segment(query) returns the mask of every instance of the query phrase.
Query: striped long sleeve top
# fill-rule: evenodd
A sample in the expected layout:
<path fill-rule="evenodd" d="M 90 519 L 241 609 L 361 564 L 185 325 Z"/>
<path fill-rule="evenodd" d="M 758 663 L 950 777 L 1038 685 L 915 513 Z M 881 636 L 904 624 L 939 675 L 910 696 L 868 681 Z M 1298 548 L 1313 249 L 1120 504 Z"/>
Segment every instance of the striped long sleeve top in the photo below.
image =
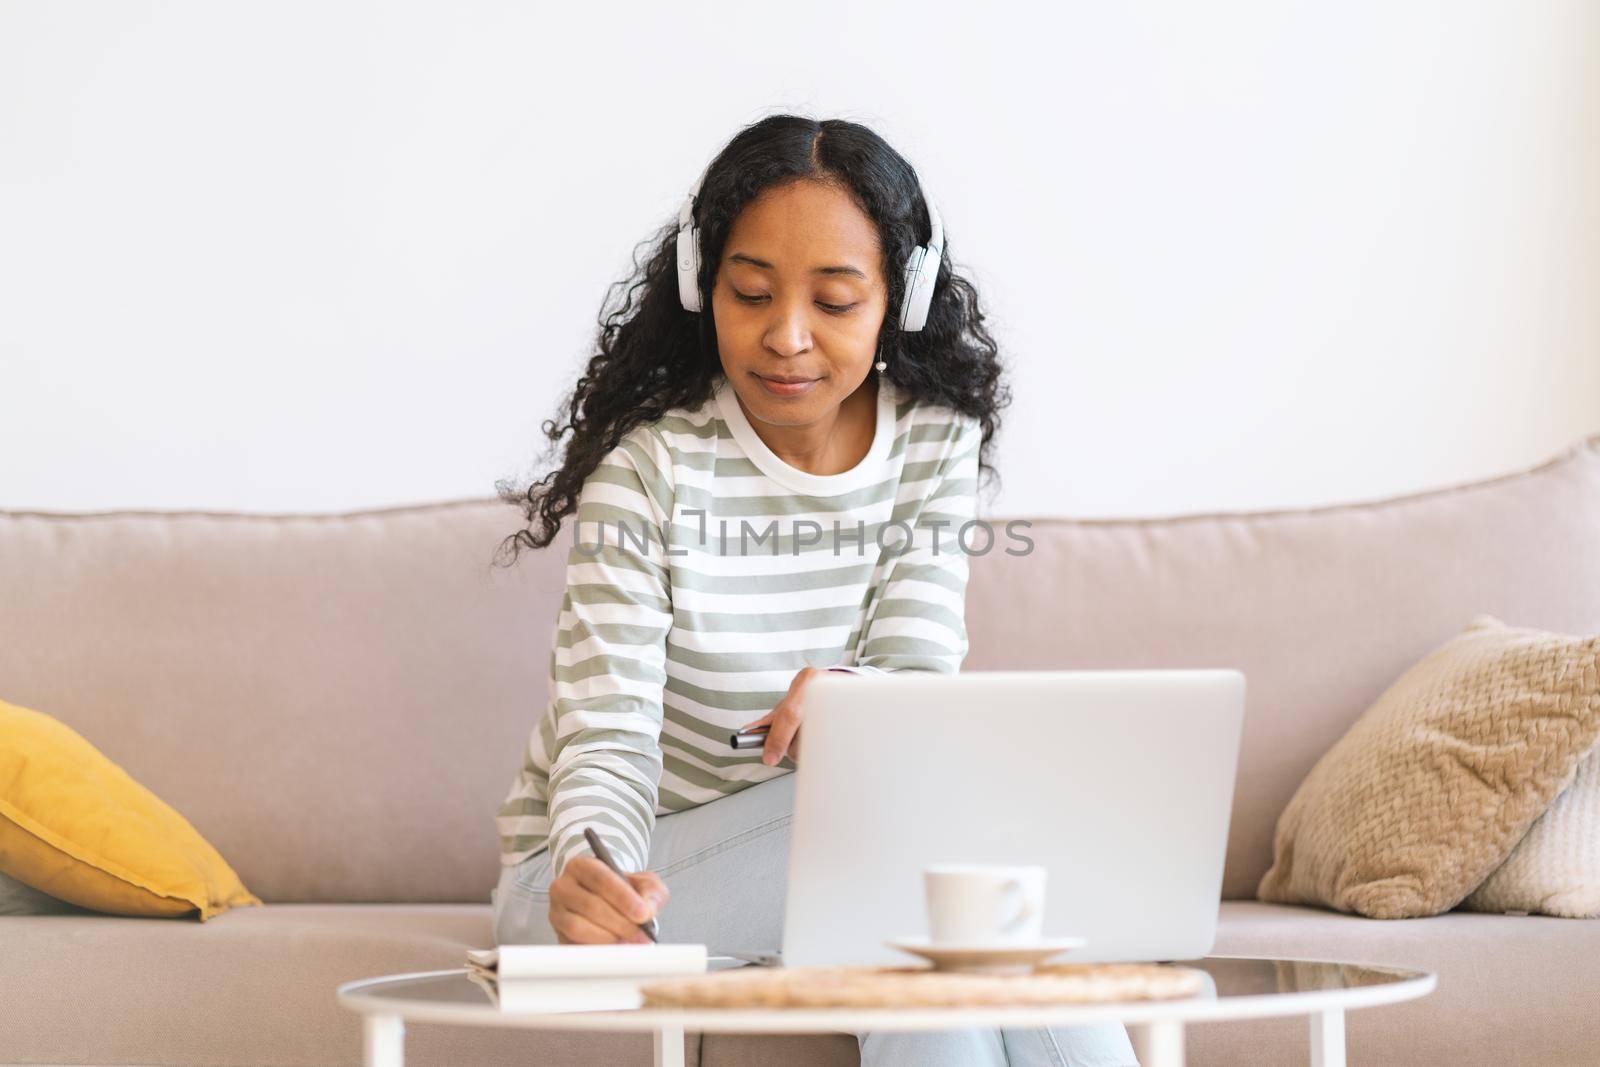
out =
<path fill-rule="evenodd" d="M 584 482 L 567 552 L 566 589 L 552 633 L 549 701 L 530 733 L 519 770 L 496 816 L 502 864 L 510 866 L 548 847 L 556 875 L 572 856 L 589 852 L 582 831 L 592 825 L 626 870 L 645 870 L 655 816 L 694 807 L 795 769 L 789 758 L 767 768 L 758 749 L 730 750 L 727 735 L 774 708 L 802 667 L 849 667 L 861 671 L 956 671 L 968 648 L 963 615 L 970 543 L 983 540 L 973 528 L 981 427 L 970 415 L 904 397 L 880 377 L 873 442 L 860 464 L 838 475 L 815 475 L 790 466 L 761 442 L 725 379 L 699 409 L 679 408 L 628 433 Z"/>

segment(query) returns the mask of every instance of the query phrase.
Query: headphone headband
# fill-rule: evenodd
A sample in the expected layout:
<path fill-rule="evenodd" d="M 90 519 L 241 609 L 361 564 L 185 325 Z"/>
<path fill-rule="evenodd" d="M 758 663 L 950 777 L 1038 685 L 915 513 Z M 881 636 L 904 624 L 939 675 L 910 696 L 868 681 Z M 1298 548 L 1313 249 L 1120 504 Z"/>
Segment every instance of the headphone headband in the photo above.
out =
<path fill-rule="evenodd" d="M 930 222 L 930 237 L 927 243 L 913 249 L 904 268 L 904 292 L 898 325 L 902 332 L 917 332 L 923 328 L 930 308 L 943 250 L 944 236 L 941 218 L 932 200 L 923 193 Z M 710 168 L 709 162 L 694 183 L 679 209 L 676 245 L 677 274 L 681 305 L 689 312 L 698 312 L 703 309 L 699 285 L 700 263 L 700 234 L 692 216 L 700 190 Z"/>
<path fill-rule="evenodd" d="M 693 222 L 693 210 L 701 187 L 710 167 L 709 161 L 685 198 L 678 215 L 678 231 L 676 243 L 677 275 L 681 304 L 687 311 L 698 312 L 702 309 L 699 288 L 700 245 L 698 228 Z"/>

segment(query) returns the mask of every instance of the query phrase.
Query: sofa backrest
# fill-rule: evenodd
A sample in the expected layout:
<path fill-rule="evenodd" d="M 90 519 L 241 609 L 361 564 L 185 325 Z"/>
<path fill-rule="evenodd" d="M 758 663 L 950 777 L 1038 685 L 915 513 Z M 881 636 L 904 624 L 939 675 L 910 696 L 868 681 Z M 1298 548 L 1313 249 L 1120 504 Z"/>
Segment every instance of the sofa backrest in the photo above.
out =
<path fill-rule="evenodd" d="M 329 515 L 138 512 L 76 514 L 0 511 L 0 698 L 60 717 L 189 819 L 265 901 L 485 901 L 499 871 L 493 816 L 516 770 L 528 731 L 544 708 L 549 634 L 561 593 L 564 549 L 528 553 L 514 570 L 491 566 L 494 547 L 517 526 L 517 513 L 493 498 Z M 1269 862 L 1274 821 L 1308 768 L 1407 666 L 1484 611 L 1515 625 L 1600 633 L 1600 433 L 1534 470 L 1385 501 L 1302 510 L 1108 521 L 1031 519 L 1029 553 L 1002 535 L 991 552 L 974 558 L 967 613 L 972 646 L 964 669 L 1237 667 L 1247 675 L 1245 728 L 1223 893 L 1248 898 Z"/>
<path fill-rule="evenodd" d="M 1600 433 L 1533 469 L 1477 482 L 1371 502 L 1303 509 L 1121 521 L 1035 520 L 1036 551 L 1025 557 L 994 555 L 975 561 L 967 608 L 972 647 L 962 669 L 1086 669 L 1232 667 L 1246 676 L 1245 718 L 1223 885 L 1224 898 L 1250 899 L 1271 861 L 1275 821 L 1313 764 L 1409 665 L 1459 632 L 1480 611 L 1510 624 L 1583 634 L 1600 634 Z"/>

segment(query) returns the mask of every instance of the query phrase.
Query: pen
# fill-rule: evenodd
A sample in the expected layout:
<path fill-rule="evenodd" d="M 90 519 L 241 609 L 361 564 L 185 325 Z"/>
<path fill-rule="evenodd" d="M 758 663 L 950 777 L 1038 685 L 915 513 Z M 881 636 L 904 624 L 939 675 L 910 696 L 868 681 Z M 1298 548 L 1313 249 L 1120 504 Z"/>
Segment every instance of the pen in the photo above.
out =
<path fill-rule="evenodd" d="M 734 749 L 745 749 L 762 747 L 770 729 L 768 726 L 758 726 L 739 731 L 730 735 L 730 747 Z"/>
<path fill-rule="evenodd" d="M 611 870 L 626 881 L 626 877 L 591 826 L 584 829 L 585 838 L 595 856 Z M 639 928 L 653 943 L 658 941 L 658 929 L 656 921 L 654 916 L 639 924 Z"/>

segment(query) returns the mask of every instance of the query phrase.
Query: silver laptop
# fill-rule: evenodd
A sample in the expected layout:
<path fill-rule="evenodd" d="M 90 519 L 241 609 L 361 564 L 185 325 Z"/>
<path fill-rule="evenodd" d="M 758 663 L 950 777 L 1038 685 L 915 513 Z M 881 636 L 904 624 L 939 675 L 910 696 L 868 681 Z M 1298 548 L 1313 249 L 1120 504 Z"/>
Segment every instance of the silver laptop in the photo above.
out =
<path fill-rule="evenodd" d="M 933 864 L 1032 864 L 1047 867 L 1045 938 L 1083 936 L 1088 944 L 1060 958 L 1062 962 L 1179 960 L 1202 957 L 1213 948 L 1242 721 L 1246 679 L 1234 669 L 820 675 L 809 686 L 797 774 L 783 945 L 775 960 L 787 965 L 915 964 L 914 958 L 884 943 L 928 933 L 922 871 Z"/>

